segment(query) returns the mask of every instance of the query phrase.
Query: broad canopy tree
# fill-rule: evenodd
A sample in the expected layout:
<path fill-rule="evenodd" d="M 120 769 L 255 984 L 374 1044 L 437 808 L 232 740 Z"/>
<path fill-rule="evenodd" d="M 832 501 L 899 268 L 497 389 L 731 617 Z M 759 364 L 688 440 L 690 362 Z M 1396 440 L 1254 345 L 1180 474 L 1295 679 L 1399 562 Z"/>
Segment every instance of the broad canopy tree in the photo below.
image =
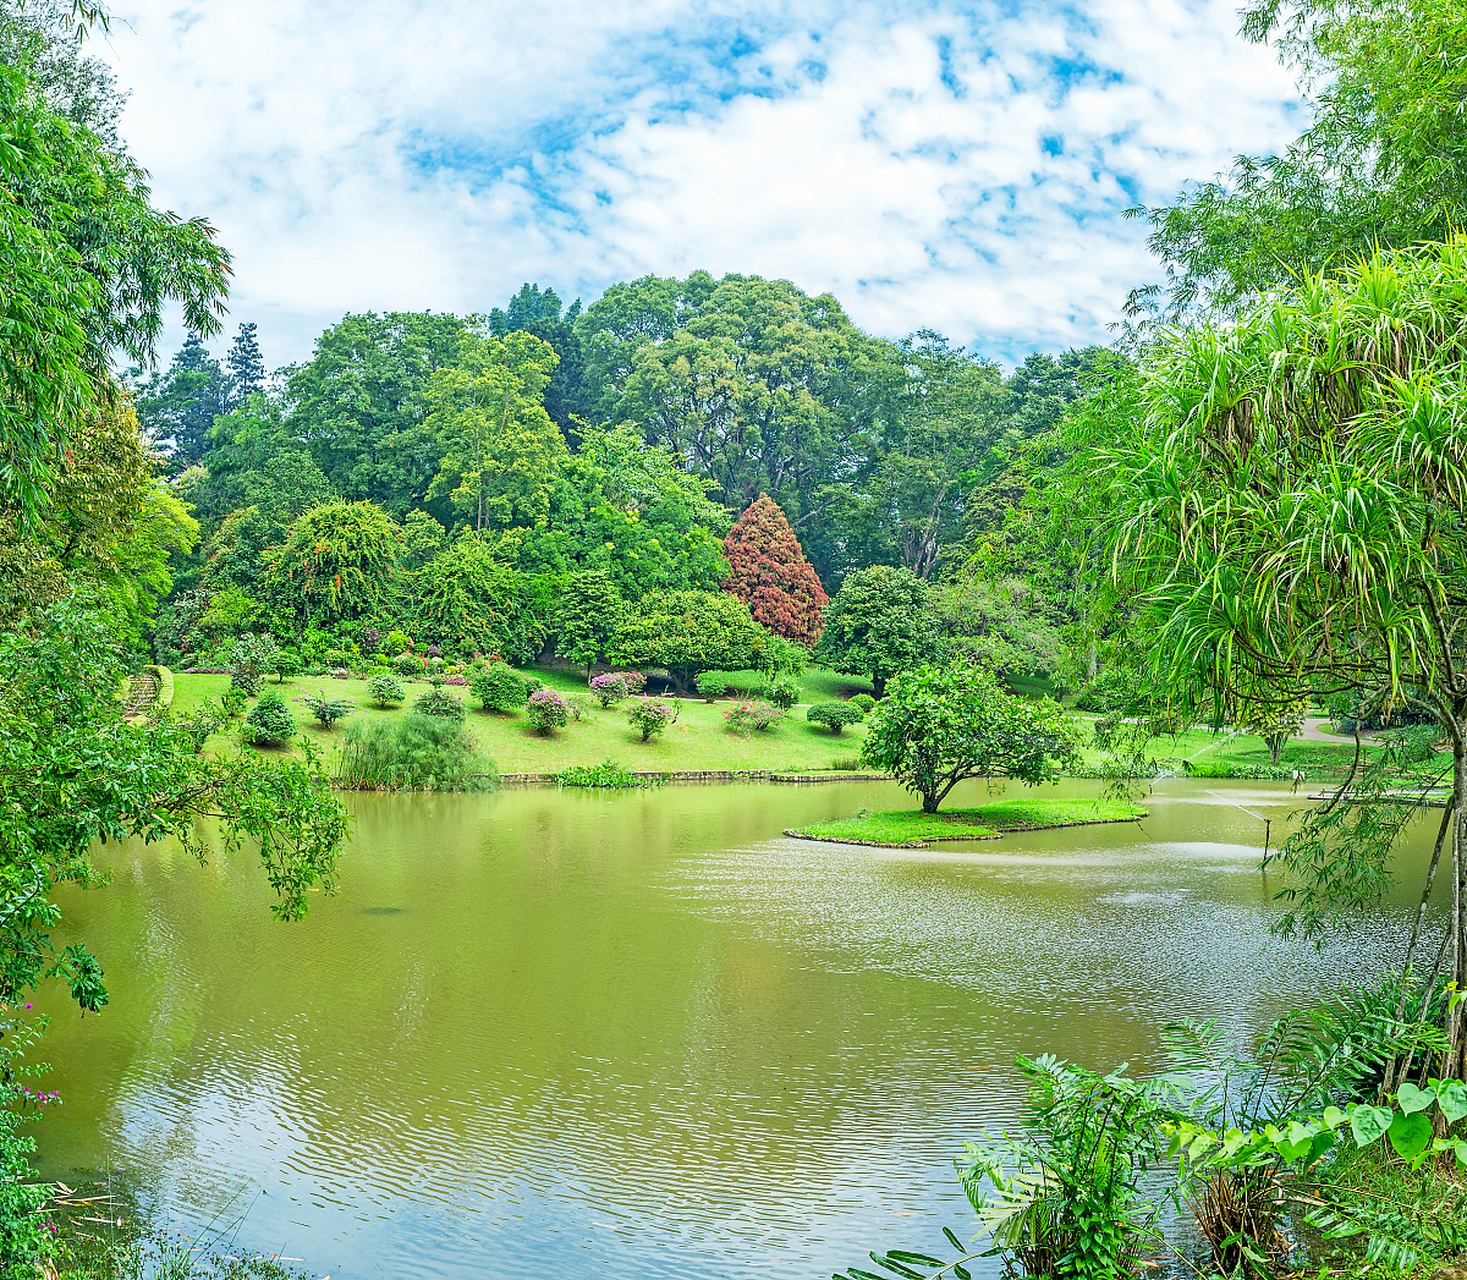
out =
<path fill-rule="evenodd" d="M 1089 458 L 1109 510 L 1110 560 L 1129 582 L 1145 592 L 1157 630 L 1153 679 L 1175 701 L 1214 702 L 1214 719 L 1227 721 L 1266 692 L 1274 702 L 1355 690 L 1371 702 L 1429 713 L 1451 750 L 1450 853 L 1453 907 L 1443 955 L 1447 980 L 1467 982 L 1467 345 L 1467 239 L 1402 251 L 1374 253 L 1332 273 L 1312 276 L 1251 309 L 1235 324 L 1205 323 L 1173 332 L 1145 363 L 1132 401 L 1107 424 L 1114 437 Z M 1280 857 L 1293 876 L 1291 923 L 1321 929 L 1374 902 L 1391 884 L 1389 847 L 1361 844 L 1308 823 Z M 1444 1074 L 1462 1074 L 1467 1005 L 1452 1012 Z M 1420 919 L 1406 961 L 1414 962 Z"/>
<path fill-rule="evenodd" d="M 929 589 L 926 583 L 908 570 L 886 566 L 875 566 L 849 574 L 824 611 L 822 634 L 812 656 L 837 671 L 870 677 L 878 698 L 883 697 L 888 679 L 931 658 L 942 642 L 929 608 Z"/>
<path fill-rule="evenodd" d="M 894 774 L 907 788 L 921 795 L 924 813 L 934 813 L 958 782 L 977 777 L 1016 779 L 1031 785 L 1059 779 L 1061 769 L 1079 765 L 1079 742 L 1074 722 L 1056 702 L 1022 699 L 1000 688 L 991 675 L 969 664 L 944 667 L 922 665 L 893 678 L 887 697 L 870 712 L 861 759 L 874 768 Z"/>

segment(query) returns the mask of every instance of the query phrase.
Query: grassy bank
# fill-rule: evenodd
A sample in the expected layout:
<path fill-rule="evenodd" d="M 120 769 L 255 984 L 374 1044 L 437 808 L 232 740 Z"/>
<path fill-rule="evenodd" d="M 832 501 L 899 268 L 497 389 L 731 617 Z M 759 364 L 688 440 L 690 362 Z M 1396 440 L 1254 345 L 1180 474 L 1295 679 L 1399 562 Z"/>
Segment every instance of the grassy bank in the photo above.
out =
<path fill-rule="evenodd" d="M 523 712 L 509 715 L 471 710 L 466 723 L 482 750 L 503 773 L 556 772 L 573 765 L 594 765 L 612 758 L 631 771 L 768 770 L 801 772 L 857 769 L 864 725 L 849 726 L 838 736 L 805 720 L 806 704 L 796 705 L 777 728 L 745 738 L 724 727 L 727 700 L 711 703 L 681 699 L 678 723 L 669 726 L 662 737 L 644 743 L 619 709 L 595 710 L 546 738 L 534 733 Z M 359 704 L 351 719 L 396 716 L 402 712 L 371 707 L 363 680 L 300 677 L 278 686 L 272 678 L 263 687 L 279 692 L 286 700 L 321 689 L 331 698 L 344 698 Z M 230 683 L 227 675 L 193 675 L 180 673 L 175 676 L 174 713 L 184 715 L 204 703 L 216 703 Z M 327 732 L 311 721 L 305 708 L 291 701 L 301 733 L 323 749 L 329 766 L 334 765 L 344 735 L 341 726 Z M 565 693 L 587 694 L 586 685 L 567 674 L 537 672 L 549 686 Z M 816 672 L 824 680 L 806 679 L 807 693 L 814 684 L 818 701 L 833 696 L 821 686 L 849 679 Z M 219 749 L 237 740 L 237 720 L 211 739 L 210 749 Z M 431 687 L 426 683 L 405 682 L 409 703 Z M 470 705 L 465 687 L 450 689 Z M 298 750 L 293 745 L 273 751 L 283 756 Z"/>
<path fill-rule="evenodd" d="M 885 811 L 811 824 L 790 834 L 813 839 L 903 847 L 924 846 L 930 842 L 998 838 L 1003 832 L 1132 820 L 1146 816 L 1146 810 L 1130 803 L 1108 800 L 1012 799 L 977 807 L 926 814 L 918 810 Z"/>

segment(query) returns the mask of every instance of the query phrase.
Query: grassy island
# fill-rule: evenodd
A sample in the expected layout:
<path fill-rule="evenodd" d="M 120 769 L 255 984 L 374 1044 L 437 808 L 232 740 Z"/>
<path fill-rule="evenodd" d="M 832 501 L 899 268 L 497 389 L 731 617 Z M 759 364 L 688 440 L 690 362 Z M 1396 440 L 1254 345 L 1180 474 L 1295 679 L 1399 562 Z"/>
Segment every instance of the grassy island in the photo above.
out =
<path fill-rule="evenodd" d="M 1004 832 L 1129 821 L 1145 817 L 1147 810 L 1126 802 L 1083 799 L 1024 799 L 1000 801 L 982 806 L 928 814 L 916 809 L 859 814 L 855 817 L 808 824 L 804 829 L 786 831 L 787 835 L 830 842 L 867 844 L 888 847 L 923 847 L 934 842 L 998 839 Z"/>

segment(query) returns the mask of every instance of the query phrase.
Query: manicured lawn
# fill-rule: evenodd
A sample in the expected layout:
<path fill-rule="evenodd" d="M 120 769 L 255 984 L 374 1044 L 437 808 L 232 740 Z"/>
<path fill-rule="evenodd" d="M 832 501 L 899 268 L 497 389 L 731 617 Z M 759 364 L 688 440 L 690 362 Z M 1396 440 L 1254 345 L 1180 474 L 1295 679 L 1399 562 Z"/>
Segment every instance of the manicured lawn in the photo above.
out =
<path fill-rule="evenodd" d="M 668 727 L 662 738 L 643 743 L 619 710 L 593 709 L 588 720 L 574 721 L 547 739 L 533 733 L 523 713 L 504 715 L 471 709 L 466 723 L 484 752 L 503 773 L 556 772 L 572 764 L 592 765 L 611 758 L 633 771 L 749 770 L 849 770 L 857 768 L 864 725 L 849 726 L 838 736 L 805 720 L 807 704 L 794 707 L 776 729 L 744 738 L 724 728 L 723 713 L 730 703 L 681 700 L 679 722 Z M 332 766 L 344 733 L 341 726 L 328 733 L 311 721 L 306 710 L 291 699 L 321 689 L 328 697 L 349 699 L 360 706 L 352 718 L 400 715 L 370 706 L 363 680 L 297 677 L 279 685 L 271 678 L 262 687 L 278 692 L 290 703 L 302 732 L 326 749 L 328 767 Z M 228 686 L 229 676 L 175 674 L 175 714 L 186 714 L 205 702 L 215 703 Z M 588 694 L 584 682 L 564 672 L 537 672 L 548 685 L 564 693 Z M 237 721 L 210 740 L 213 750 L 232 744 L 238 731 Z M 404 682 L 409 704 L 431 687 L 425 682 Z M 448 688 L 472 706 L 465 687 Z M 271 752 L 290 755 L 294 748 Z"/>
<path fill-rule="evenodd" d="M 900 846 L 932 842 L 992 838 L 1003 831 L 1100 822 L 1132 820 L 1146 816 L 1146 810 L 1128 803 L 1108 800 L 1017 799 L 1001 801 L 974 808 L 947 810 L 931 815 L 915 810 L 863 813 L 851 818 L 810 824 L 797 833 L 818 839 L 859 841 Z"/>

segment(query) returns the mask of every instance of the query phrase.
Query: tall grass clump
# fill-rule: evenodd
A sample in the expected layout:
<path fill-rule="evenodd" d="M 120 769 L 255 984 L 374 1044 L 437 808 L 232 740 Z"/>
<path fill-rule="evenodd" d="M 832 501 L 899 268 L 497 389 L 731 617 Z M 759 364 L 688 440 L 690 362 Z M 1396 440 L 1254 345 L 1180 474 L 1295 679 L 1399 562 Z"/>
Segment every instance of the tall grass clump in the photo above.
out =
<path fill-rule="evenodd" d="M 399 717 L 359 721 L 347 727 L 337 778 L 339 785 L 353 789 L 441 791 L 483 791 L 498 786 L 499 776 L 492 761 L 478 752 L 475 740 L 455 718 L 412 710 Z"/>

